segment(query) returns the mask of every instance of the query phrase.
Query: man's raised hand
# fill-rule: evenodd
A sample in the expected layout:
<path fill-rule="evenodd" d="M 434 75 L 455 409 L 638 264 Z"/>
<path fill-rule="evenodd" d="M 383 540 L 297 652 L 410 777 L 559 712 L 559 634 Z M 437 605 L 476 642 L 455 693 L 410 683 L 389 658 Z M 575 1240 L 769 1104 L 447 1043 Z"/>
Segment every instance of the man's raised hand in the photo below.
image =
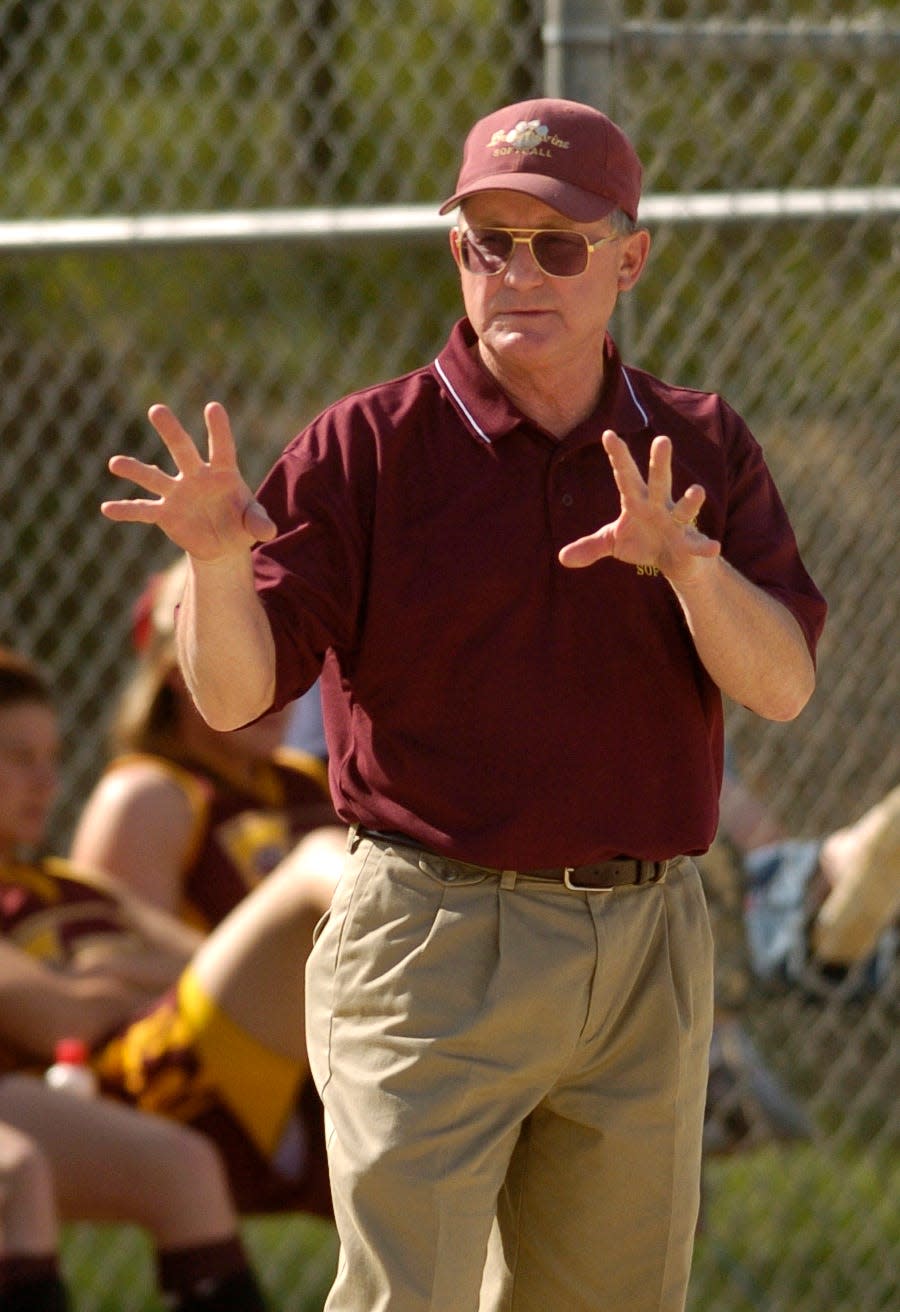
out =
<path fill-rule="evenodd" d="M 609 429 L 602 437 L 620 496 L 620 516 L 594 533 L 567 544 L 559 553 L 560 563 L 571 568 L 581 568 L 609 556 L 631 563 L 656 567 L 675 584 L 688 581 L 700 560 L 719 556 L 720 544 L 701 533 L 694 522 L 706 495 L 698 484 L 691 485 L 676 503 L 672 501 L 671 439 L 659 435 L 652 442 L 647 480 L 643 479 L 625 442 Z"/>
<path fill-rule="evenodd" d="M 105 517 L 118 522 L 137 522 L 157 525 L 181 549 L 199 561 L 214 561 L 247 549 L 256 541 L 270 541 L 278 530 L 242 478 L 237 463 L 235 445 L 227 413 L 222 405 L 211 401 L 204 410 L 208 439 L 208 458 L 205 462 L 193 440 L 166 405 L 153 405 L 148 417 L 171 455 L 177 472 L 171 476 L 159 467 L 126 455 L 114 455 L 107 466 L 114 475 L 133 482 L 156 499 L 111 500 L 100 505 Z"/>

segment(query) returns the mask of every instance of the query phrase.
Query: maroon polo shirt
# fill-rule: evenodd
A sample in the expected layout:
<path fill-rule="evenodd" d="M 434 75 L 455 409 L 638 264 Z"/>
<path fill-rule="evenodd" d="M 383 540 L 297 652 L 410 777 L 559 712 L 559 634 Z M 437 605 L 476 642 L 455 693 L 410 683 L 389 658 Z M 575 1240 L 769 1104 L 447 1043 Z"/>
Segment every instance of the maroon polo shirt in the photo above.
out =
<path fill-rule="evenodd" d="M 561 546 L 618 517 L 619 499 L 600 434 L 609 426 L 625 440 L 644 474 L 653 436 L 666 433 L 673 441 L 674 497 L 695 481 L 708 493 L 698 522 L 736 568 L 783 603 L 799 622 L 813 653 L 826 606 L 801 562 L 791 527 L 757 443 L 741 419 L 716 395 L 674 387 L 622 364 L 610 338 L 605 344 L 605 390 L 595 413 L 560 442 L 520 414 L 473 355 L 474 331 L 463 319 L 433 364 L 337 401 L 291 442 L 262 485 L 259 497 L 279 527 L 279 537 L 255 550 L 256 580 L 277 644 L 277 706 L 305 691 L 320 671 L 332 793 L 341 818 L 375 829 L 402 832 L 433 851 L 506 869 L 581 864 L 623 854 L 654 860 L 706 850 L 715 833 L 723 754 L 723 713 L 720 694 L 700 663 L 673 591 L 656 572 L 607 558 L 585 569 L 565 569 L 556 558 Z"/>

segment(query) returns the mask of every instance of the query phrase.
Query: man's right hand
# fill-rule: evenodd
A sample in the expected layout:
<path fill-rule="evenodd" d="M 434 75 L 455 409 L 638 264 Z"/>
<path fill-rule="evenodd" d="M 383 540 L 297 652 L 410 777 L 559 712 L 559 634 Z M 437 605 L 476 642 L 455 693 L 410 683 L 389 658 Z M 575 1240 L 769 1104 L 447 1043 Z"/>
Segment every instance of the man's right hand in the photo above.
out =
<path fill-rule="evenodd" d="M 208 461 L 204 461 L 196 445 L 167 406 L 153 405 L 148 416 L 172 457 L 178 473 L 167 475 L 160 467 L 121 454 L 111 457 L 108 469 L 118 477 L 130 480 L 157 498 L 105 501 L 100 508 L 105 517 L 118 522 L 139 522 L 157 525 L 177 546 L 198 561 L 213 562 L 247 550 L 256 541 L 270 541 L 277 533 L 275 524 L 255 498 L 239 472 L 234 441 L 226 411 L 220 403 L 210 402 L 204 410 L 208 439 Z"/>

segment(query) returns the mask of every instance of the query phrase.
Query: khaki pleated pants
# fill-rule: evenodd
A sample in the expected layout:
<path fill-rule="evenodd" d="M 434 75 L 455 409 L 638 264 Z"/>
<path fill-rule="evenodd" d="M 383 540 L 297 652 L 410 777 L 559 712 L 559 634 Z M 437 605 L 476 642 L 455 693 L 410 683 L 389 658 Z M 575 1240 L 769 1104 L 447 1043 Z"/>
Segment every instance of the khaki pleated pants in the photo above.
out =
<path fill-rule="evenodd" d="M 329 918 L 320 927 L 307 970 L 307 1024 L 313 1074 L 325 1104 L 331 1180 L 341 1251 L 329 1312 L 683 1312 L 699 1201 L 701 1139 L 712 1016 L 712 943 L 700 879 L 692 861 L 681 857 L 659 883 L 586 893 L 517 876 L 483 874 L 416 849 L 354 836 Z"/>

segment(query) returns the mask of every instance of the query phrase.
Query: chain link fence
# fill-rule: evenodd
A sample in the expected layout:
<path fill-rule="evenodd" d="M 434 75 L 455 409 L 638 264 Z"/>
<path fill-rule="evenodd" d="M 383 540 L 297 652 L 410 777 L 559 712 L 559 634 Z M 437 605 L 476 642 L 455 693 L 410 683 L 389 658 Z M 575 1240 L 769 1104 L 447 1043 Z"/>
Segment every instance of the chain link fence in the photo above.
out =
<path fill-rule="evenodd" d="M 896 114 L 900 25 L 890 3 L 525 0 L 230 0 L 21 0 L 0 5 L 0 74 L 4 159 L 0 180 L 0 454 L 3 539 L 0 638 L 37 656 L 56 679 L 69 753 L 54 839 L 64 849 L 79 803 L 103 763 L 106 716 L 129 667 L 130 609 L 147 573 L 171 559 L 163 538 L 149 530 L 108 525 L 96 507 L 115 487 L 104 466 L 115 451 L 159 458 L 146 407 L 165 399 L 196 433 L 208 398 L 228 405 L 251 483 L 306 420 L 339 394 L 422 363 L 439 349 L 460 302 L 437 205 L 454 180 L 461 140 L 473 118 L 499 103 L 549 91 L 590 100 L 624 124 L 645 162 L 645 217 L 655 242 L 648 274 L 617 312 L 615 331 L 626 359 L 679 383 L 720 390 L 746 417 L 767 451 L 812 572 L 831 602 L 815 699 L 795 725 L 766 724 L 730 706 L 730 740 L 745 779 L 771 801 L 790 833 L 815 837 L 850 821 L 898 782 L 897 582 L 893 557 L 900 519 L 895 441 L 900 411 L 896 336 L 899 139 Z M 871 998 L 757 998 L 749 1016 L 757 1042 L 804 1099 L 816 1125 L 815 1143 L 712 1164 L 691 1300 L 694 1312 L 895 1307 L 897 1250 L 896 983 Z M 154 1307 L 141 1237 L 76 1227 L 67 1240 L 67 1264 L 77 1277 L 80 1312 Z M 332 1238 L 296 1223 L 251 1222 L 252 1241 L 278 1308 L 321 1307 Z"/>

